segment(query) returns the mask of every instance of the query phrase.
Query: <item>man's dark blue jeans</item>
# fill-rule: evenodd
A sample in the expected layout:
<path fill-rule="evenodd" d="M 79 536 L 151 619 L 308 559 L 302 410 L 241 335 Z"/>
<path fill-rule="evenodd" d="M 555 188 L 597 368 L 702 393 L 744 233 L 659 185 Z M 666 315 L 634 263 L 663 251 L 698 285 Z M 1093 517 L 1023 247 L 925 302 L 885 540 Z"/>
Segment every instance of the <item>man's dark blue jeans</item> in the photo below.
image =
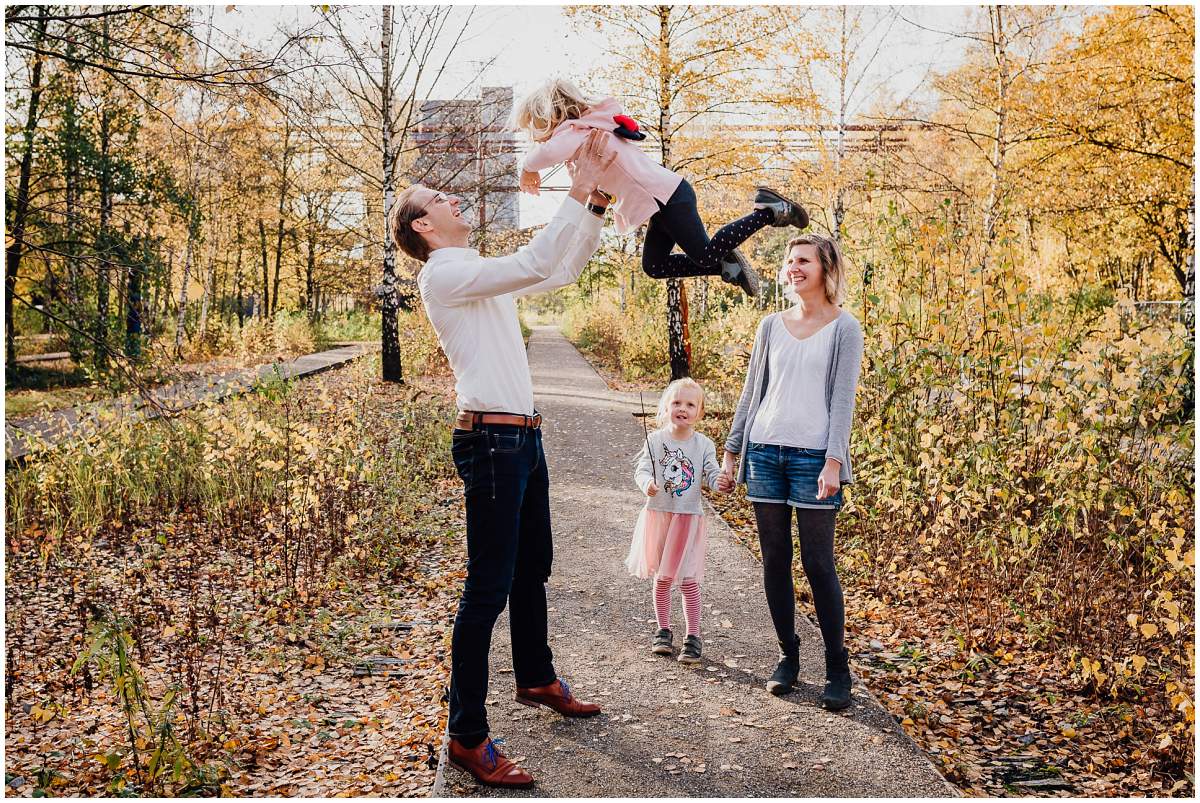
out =
<path fill-rule="evenodd" d="M 488 658 L 494 622 L 508 603 L 515 683 L 522 688 L 545 686 L 557 679 L 548 642 L 545 584 L 552 565 L 552 542 L 549 500 L 549 480 L 540 429 L 505 425 L 481 425 L 471 431 L 454 429 L 452 455 L 465 491 L 468 561 L 466 578 L 453 629 L 449 702 L 449 734 L 466 747 L 473 747 L 485 738 L 489 732 L 485 708 L 488 685 Z"/>

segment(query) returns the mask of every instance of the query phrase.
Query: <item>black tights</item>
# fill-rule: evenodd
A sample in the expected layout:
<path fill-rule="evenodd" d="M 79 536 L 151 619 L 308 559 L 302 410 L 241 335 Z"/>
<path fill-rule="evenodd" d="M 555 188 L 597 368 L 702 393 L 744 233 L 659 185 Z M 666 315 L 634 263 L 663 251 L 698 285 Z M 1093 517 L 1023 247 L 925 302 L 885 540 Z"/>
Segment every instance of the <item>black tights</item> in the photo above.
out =
<path fill-rule="evenodd" d="M 834 524 L 836 511 L 832 509 L 795 508 L 802 565 L 809 582 L 826 652 L 839 652 L 843 649 L 845 614 L 843 594 L 837 574 L 834 556 Z M 778 638 L 785 642 L 790 640 L 795 630 L 795 598 L 792 568 L 793 549 L 790 526 L 793 507 L 787 504 L 755 502 L 754 507 L 763 561 L 764 586 L 769 610 Z"/>
<path fill-rule="evenodd" d="M 722 227 L 710 239 L 697 210 L 695 193 L 685 179 L 665 205 L 659 203 L 660 209 L 650 218 L 643 246 L 642 265 L 645 274 L 656 279 L 678 278 L 720 274 L 722 260 L 736 247 L 773 220 L 773 212 L 766 209 L 759 209 Z M 677 243 L 685 253 L 670 253 Z"/>

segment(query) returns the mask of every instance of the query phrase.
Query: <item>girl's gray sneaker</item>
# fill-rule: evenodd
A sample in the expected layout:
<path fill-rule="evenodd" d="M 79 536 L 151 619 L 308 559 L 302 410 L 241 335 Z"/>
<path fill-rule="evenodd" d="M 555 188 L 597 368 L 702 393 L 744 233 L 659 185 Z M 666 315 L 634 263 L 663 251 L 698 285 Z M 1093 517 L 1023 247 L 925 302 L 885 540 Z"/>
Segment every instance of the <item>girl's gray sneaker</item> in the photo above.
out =
<path fill-rule="evenodd" d="M 771 209 L 774 215 L 774 219 L 770 225 L 778 227 L 791 226 L 801 229 L 806 228 L 809 224 L 809 217 L 807 211 L 799 204 L 789 199 L 770 188 L 761 186 L 756 189 L 754 201 L 755 208 L 766 208 Z"/>
<path fill-rule="evenodd" d="M 696 664 L 701 661 L 702 645 L 700 638 L 695 635 L 687 635 L 678 659 L 679 662 L 685 664 Z"/>
<path fill-rule="evenodd" d="M 671 655 L 673 652 L 673 635 L 670 629 L 663 628 L 658 630 L 655 635 L 652 648 L 652 653 L 660 655 Z"/>
<path fill-rule="evenodd" d="M 736 249 L 725 256 L 722 262 L 722 279 L 728 283 L 737 284 L 750 298 L 756 298 L 760 291 L 760 277 L 743 254 Z"/>

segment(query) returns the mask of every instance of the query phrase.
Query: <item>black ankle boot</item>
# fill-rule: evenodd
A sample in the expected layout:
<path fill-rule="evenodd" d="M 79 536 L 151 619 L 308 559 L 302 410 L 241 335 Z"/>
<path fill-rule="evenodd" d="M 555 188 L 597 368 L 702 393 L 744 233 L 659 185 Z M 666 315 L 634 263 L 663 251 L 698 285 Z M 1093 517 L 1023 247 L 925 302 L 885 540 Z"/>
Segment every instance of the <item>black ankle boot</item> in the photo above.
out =
<path fill-rule="evenodd" d="M 829 710 L 841 710 L 847 708 L 851 702 L 851 694 L 852 678 L 848 664 L 848 651 L 843 647 L 840 652 L 834 653 L 826 652 L 826 683 L 821 699 L 822 706 Z"/>
<path fill-rule="evenodd" d="M 786 694 L 792 691 L 797 681 L 799 669 L 799 638 L 794 633 L 788 642 L 780 641 L 780 659 L 774 672 L 766 685 L 768 691 L 777 696 Z"/>

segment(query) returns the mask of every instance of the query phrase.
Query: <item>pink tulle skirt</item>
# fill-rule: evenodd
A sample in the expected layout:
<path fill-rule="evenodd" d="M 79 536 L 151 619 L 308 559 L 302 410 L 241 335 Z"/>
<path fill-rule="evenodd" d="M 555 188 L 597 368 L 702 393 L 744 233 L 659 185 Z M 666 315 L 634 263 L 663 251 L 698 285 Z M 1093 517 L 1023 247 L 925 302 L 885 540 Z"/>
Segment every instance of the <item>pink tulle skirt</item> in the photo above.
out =
<path fill-rule="evenodd" d="M 704 515 L 663 512 L 644 508 L 638 518 L 626 564 L 630 573 L 640 578 L 671 579 L 675 585 L 684 578 L 694 578 L 698 583 L 703 581 L 707 535 Z"/>

